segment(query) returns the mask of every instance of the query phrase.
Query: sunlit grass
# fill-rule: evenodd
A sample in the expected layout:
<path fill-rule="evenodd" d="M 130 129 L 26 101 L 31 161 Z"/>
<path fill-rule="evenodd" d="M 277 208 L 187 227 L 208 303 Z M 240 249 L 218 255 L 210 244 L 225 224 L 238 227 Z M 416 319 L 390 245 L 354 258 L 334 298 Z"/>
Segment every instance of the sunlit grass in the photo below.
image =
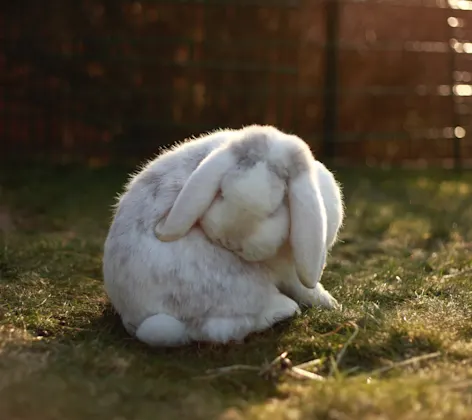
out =
<path fill-rule="evenodd" d="M 31 169 L 27 171 L 5 170 L 0 175 L 0 211 L 10 215 L 0 219 L 0 368 L 0 417 L 7 419 L 211 419 L 395 419 L 469 419 L 472 400 L 472 176 L 443 173 L 385 172 L 370 170 L 340 171 L 339 176 L 344 183 L 348 213 L 341 240 L 332 253 L 323 283 L 343 305 L 342 312 L 334 313 L 313 309 L 269 331 L 249 337 L 245 344 L 225 346 L 196 345 L 174 350 L 152 350 L 127 337 L 108 303 L 102 289 L 101 268 L 102 246 L 110 218 L 110 206 L 126 178 L 126 171 L 114 169 L 92 171 L 68 169 Z M 360 329 L 337 366 L 335 374 L 322 383 L 287 378 L 274 383 L 252 372 L 231 373 L 211 380 L 198 379 L 207 369 L 236 364 L 261 365 L 287 350 L 294 364 L 318 357 L 328 361 L 339 353 L 353 332 L 349 327 L 338 328 L 353 321 Z M 395 368 L 402 361 L 439 351 L 436 358 Z M 328 378 L 330 371 L 327 361 L 317 373 Z M 385 373 L 375 374 L 376 370 L 388 367 Z"/>

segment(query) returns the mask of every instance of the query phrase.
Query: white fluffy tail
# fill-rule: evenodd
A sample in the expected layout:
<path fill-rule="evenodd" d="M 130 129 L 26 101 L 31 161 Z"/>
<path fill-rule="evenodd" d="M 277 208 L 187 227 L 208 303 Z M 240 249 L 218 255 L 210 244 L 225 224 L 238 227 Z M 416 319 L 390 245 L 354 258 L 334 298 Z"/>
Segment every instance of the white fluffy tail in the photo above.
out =
<path fill-rule="evenodd" d="M 182 322 L 171 316 L 164 314 L 157 314 L 145 319 L 136 331 L 136 335 L 137 339 L 153 347 L 170 347 L 182 345 L 188 343 L 190 340 L 186 327 Z"/>

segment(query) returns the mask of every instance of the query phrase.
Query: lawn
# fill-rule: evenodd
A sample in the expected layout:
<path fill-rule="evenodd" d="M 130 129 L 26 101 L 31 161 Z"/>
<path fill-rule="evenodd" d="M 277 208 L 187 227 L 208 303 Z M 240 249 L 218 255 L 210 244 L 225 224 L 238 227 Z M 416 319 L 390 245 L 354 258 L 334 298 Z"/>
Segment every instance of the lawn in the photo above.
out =
<path fill-rule="evenodd" d="M 322 281 L 344 307 L 339 313 L 313 309 L 264 333 L 250 336 L 245 343 L 224 346 L 194 345 L 179 349 L 150 349 L 128 337 L 107 302 L 102 285 L 101 252 L 111 215 L 111 206 L 127 177 L 125 169 L 35 168 L 3 168 L 0 173 L 0 418 L 7 420 L 84 419 L 225 419 L 283 419 L 378 420 L 471 419 L 472 411 L 472 174 L 458 175 L 451 172 L 408 172 L 352 169 L 338 171 L 346 196 L 347 216 L 340 243 L 334 248 Z M 322 381 L 292 376 L 293 370 L 272 368 L 273 377 L 261 376 L 257 370 L 218 371 L 218 376 L 208 376 L 207 370 L 236 365 L 262 367 L 285 351 L 294 365 L 320 358 L 319 365 L 307 369 L 326 378 Z"/>

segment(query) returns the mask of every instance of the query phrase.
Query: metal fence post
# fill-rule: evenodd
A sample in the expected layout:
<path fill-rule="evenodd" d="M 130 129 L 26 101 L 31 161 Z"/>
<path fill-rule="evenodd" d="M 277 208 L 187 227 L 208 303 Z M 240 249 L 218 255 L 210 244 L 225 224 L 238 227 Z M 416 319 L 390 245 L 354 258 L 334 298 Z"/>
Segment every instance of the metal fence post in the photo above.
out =
<path fill-rule="evenodd" d="M 337 78 L 338 64 L 338 55 L 339 17 L 340 5 L 339 0 L 325 0 L 326 43 L 325 52 L 324 108 L 323 135 L 323 154 L 325 158 L 331 159 L 335 157 L 336 153 L 337 127 L 337 109 L 338 103 L 337 98 L 338 76 Z"/>

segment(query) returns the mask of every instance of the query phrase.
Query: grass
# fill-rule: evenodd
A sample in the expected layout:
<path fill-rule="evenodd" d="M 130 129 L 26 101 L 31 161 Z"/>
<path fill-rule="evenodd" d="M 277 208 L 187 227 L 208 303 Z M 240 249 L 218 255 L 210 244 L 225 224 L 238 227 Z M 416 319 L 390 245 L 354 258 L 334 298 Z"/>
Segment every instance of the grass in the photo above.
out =
<path fill-rule="evenodd" d="M 338 172 L 346 193 L 347 217 L 341 240 L 333 251 L 322 282 L 344 306 L 339 314 L 313 309 L 267 332 L 250 336 L 244 344 L 223 346 L 193 345 L 179 349 L 150 349 L 127 337 L 101 289 L 101 250 L 111 216 L 110 206 L 126 178 L 126 171 L 116 169 L 34 168 L 26 170 L 7 168 L 0 171 L 0 295 L 0 418 L 15 420 L 76 419 L 220 419 L 224 420 L 255 419 L 383 419 L 421 420 L 426 419 L 471 419 L 472 391 L 472 176 L 438 172 L 408 172 L 352 169 Z M 326 360 L 317 373 L 328 378 L 332 360 L 344 347 L 354 331 L 347 323 L 355 323 L 359 330 L 328 379 L 322 382 L 285 377 L 271 381 L 252 371 L 233 372 L 210 379 L 200 379 L 207 369 L 237 364 L 260 366 L 287 350 L 294 365 L 317 357 Z M 439 351 L 439 357 L 400 366 L 402 361 Z"/>

